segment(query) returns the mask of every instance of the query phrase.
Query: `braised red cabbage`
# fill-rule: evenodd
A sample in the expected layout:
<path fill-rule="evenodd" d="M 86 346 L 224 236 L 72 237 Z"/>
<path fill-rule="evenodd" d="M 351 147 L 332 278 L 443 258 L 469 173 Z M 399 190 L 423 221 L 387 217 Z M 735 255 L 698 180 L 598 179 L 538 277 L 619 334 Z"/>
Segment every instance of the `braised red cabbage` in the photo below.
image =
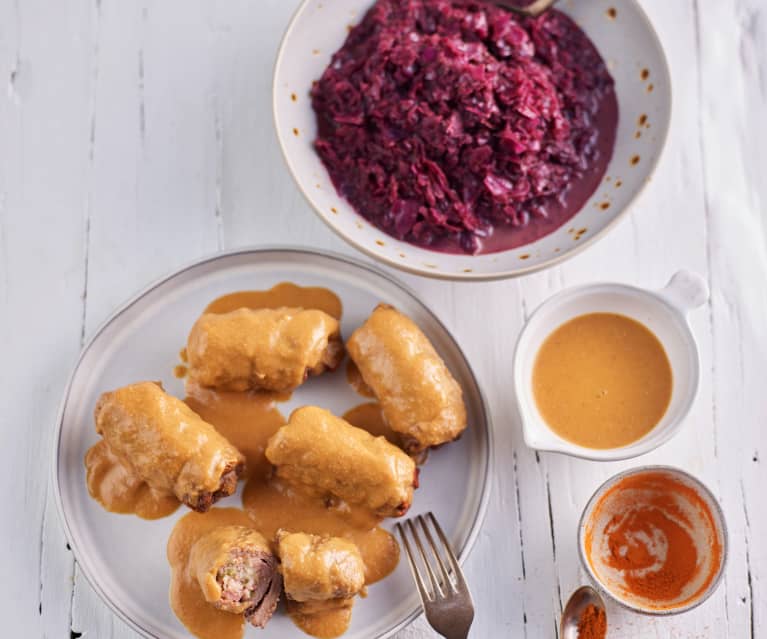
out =
<path fill-rule="evenodd" d="M 312 103 L 318 119 L 318 136 L 314 144 L 338 191 L 361 214 L 390 235 L 423 246 L 438 247 L 447 237 L 465 252 L 476 253 L 497 227 L 524 228 L 533 218 L 546 218 L 553 204 L 561 204 L 570 185 L 592 169 L 601 150 L 598 112 L 606 95 L 614 98 L 613 81 L 601 56 L 582 30 L 566 15 L 555 10 L 535 19 L 521 18 L 488 2 L 457 0 L 378 0 L 348 37 L 312 91 Z"/>

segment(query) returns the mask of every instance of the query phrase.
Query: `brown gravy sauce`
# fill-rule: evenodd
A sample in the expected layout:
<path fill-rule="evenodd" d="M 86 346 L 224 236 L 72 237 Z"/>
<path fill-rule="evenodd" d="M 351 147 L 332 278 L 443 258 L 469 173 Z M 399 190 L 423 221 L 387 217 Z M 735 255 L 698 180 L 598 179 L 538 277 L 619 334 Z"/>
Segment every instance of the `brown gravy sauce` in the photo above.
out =
<path fill-rule="evenodd" d="M 278 403 L 289 400 L 290 394 L 221 392 L 195 387 L 187 383 L 187 404 L 216 428 L 246 456 L 248 480 L 243 491 L 243 505 L 250 518 L 248 524 L 273 542 L 279 529 L 349 538 L 358 546 L 366 567 L 366 583 L 371 584 L 384 578 L 394 570 L 399 560 L 399 547 L 393 536 L 378 526 L 380 520 L 369 513 L 341 504 L 328 505 L 301 494 L 271 477 L 271 466 L 264 454 L 267 441 L 286 420 L 278 408 Z M 323 288 L 308 288 L 282 282 L 268 291 L 246 291 L 229 294 L 215 300 L 206 308 L 206 312 L 221 313 L 242 308 L 269 308 L 290 307 L 317 308 L 340 320 L 342 313 L 342 302 L 333 292 Z M 345 632 L 351 620 L 353 600 L 344 601 L 314 602 L 308 604 L 288 603 L 288 613 L 295 624 L 305 632 L 319 638 L 337 637 Z M 396 434 L 386 426 L 378 404 L 370 403 L 352 409 L 344 417 L 352 423 L 377 435 L 395 438 Z"/>
<path fill-rule="evenodd" d="M 376 402 L 367 402 L 359 405 L 345 412 L 342 416 L 344 420 L 357 427 L 365 430 L 376 437 L 381 436 L 385 437 L 389 442 L 399 447 L 401 443 L 400 435 L 391 429 L 386 422 L 380 405 Z"/>
<path fill-rule="evenodd" d="M 243 506 L 252 519 L 252 526 L 273 542 L 279 529 L 349 538 L 357 545 L 364 561 L 366 570 L 365 581 L 370 584 L 383 579 L 396 568 L 399 558 L 399 546 L 391 534 L 378 526 L 380 519 L 365 511 L 342 503 L 326 504 L 294 490 L 270 475 L 270 466 L 264 458 L 246 484 L 243 494 Z M 337 601 L 304 603 L 288 602 L 288 614 L 296 625 L 308 634 L 323 639 L 341 636 L 347 629 L 351 619 L 353 600 L 347 600 L 342 607 Z M 367 424 L 376 436 L 386 429 L 377 404 L 364 404 L 351 411 L 352 423 L 361 427 Z"/>
<path fill-rule="evenodd" d="M 244 633 L 245 621 L 243 615 L 236 615 L 218 610 L 205 600 L 198 582 L 191 573 L 189 567 L 189 556 L 191 547 L 204 534 L 218 527 L 232 525 L 253 526 L 252 521 L 243 510 L 231 508 L 214 508 L 204 514 L 190 512 L 177 522 L 170 536 L 167 546 L 167 556 L 171 569 L 170 604 L 177 617 L 190 632 L 200 639 L 240 639 Z"/>
<path fill-rule="evenodd" d="M 340 298 L 334 293 L 328 289 L 320 287 L 304 287 L 288 282 L 283 282 L 268 290 L 240 291 L 225 295 L 216 299 L 205 308 L 205 313 L 223 314 L 242 308 L 254 309 L 292 307 L 318 309 L 337 319 L 341 319 L 342 311 L 342 304 Z"/>
<path fill-rule="evenodd" d="M 375 396 L 372 390 L 364 381 L 360 372 L 353 360 L 349 359 L 347 363 L 346 372 L 346 378 L 348 383 L 354 390 L 358 394 L 363 397 L 370 398 L 374 398 Z"/>
<path fill-rule="evenodd" d="M 202 388 L 187 382 L 186 388 L 187 396 L 184 401 L 206 421 L 214 425 L 216 429 L 246 457 L 246 465 L 245 478 L 255 474 L 263 475 L 269 472 L 270 466 L 264 455 L 268 439 L 287 421 L 277 407 L 277 402 L 285 400 L 289 395 L 262 392 L 225 392 Z"/>
<path fill-rule="evenodd" d="M 188 630 L 201 639 L 241 639 L 245 625 L 243 616 L 219 611 L 205 601 L 198 583 L 189 575 L 188 559 L 191 546 L 202 535 L 218 526 L 243 525 L 256 529 L 273 542 L 279 529 L 346 537 L 358 546 L 366 567 L 366 585 L 381 580 L 394 570 L 399 560 L 399 546 L 392 535 L 378 526 L 380 519 L 345 504 L 324 504 L 303 495 L 271 478 L 271 467 L 264 454 L 267 441 L 286 421 L 277 405 L 290 399 L 290 394 L 220 392 L 186 383 L 186 403 L 206 421 L 212 424 L 246 457 L 247 465 L 243 504 L 245 509 L 215 508 L 204 514 L 189 512 L 177 522 L 168 541 L 167 554 L 172 572 L 170 598 L 172 610 Z M 175 497 L 156 494 L 111 454 L 103 440 L 89 450 L 85 460 L 90 494 L 111 512 L 134 513 L 149 520 L 172 514 L 180 505 Z M 245 307 L 252 309 L 290 307 L 317 308 L 340 320 L 343 305 L 336 294 L 325 288 L 299 286 L 285 281 L 266 291 L 240 291 L 217 298 L 205 308 L 207 313 L 223 313 Z M 289 602 L 288 613 L 295 624 L 305 632 L 319 638 L 337 637 L 345 632 L 351 619 L 353 600 L 304 603 Z M 350 410 L 343 417 L 351 423 L 398 445 L 399 436 L 387 427 L 378 403 L 365 403 Z M 361 395 L 372 397 L 357 370 L 354 384 L 347 368 L 347 379 Z M 180 361 L 187 362 L 184 348 L 179 354 Z M 178 376 L 182 371 L 180 365 L 175 371 Z"/>
<path fill-rule="evenodd" d="M 333 639 L 340 636 L 348 629 L 351 619 L 354 599 L 342 599 L 326 601 L 302 603 L 290 601 L 286 601 L 287 612 L 294 624 L 306 633 L 319 639 Z"/>
<path fill-rule="evenodd" d="M 401 448 L 403 448 L 401 435 L 389 427 L 385 419 L 380 405 L 376 402 L 370 402 L 361 404 L 349 410 L 342 415 L 343 419 L 355 426 L 365 430 L 375 436 L 383 436 L 391 443 Z M 421 466 L 425 464 L 428 458 L 429 451 L 428 449 L 411 456 L 417 465 Z"/>
<path fill-rule="evenodd" d="M 219 393 L 187 385 L 187 404 L 204 419 L 215 426 L 227 439 L 245 455 L 248 461 L 248 474 L 265 462 L 263 452 L 268 438 L 286 421 L 276 406 L 276 402 L 289 400 L 290 394 L 246 393 Z M 104 441 L 95 445 L 87 452 L 85 460 L 87 483 L 90 494 L 109 512 L 136 515 L 146 519 L 158 519 L 172 514 L 179 506 L 178 500 L 172 496 L 157 493 L 112 455 Z M 294 306 L 320 309 L 340 319 L 343 305 L 337 295 L 328 289 L 316 287 L 301 287 L 291 283 L 282 283 L 266 291 L 245 291 L 232 293 L 216 299 L 206 308 L 207 312 L 227 312 L 241 307 L 260 308 L 278 308 L 284 306 Z M 186 347 L 179 351 L 180 364 L 174 367 L 173 376 L 180 379 L 186 377 L 187 369 L 184 364 L 188 361 Z M 253 422 L 260 425 L 258 429 L 252 429 Z"/>
<path fill-rule="evenodd" d="M 253 527 L 270 540 L 274 540 L 278 530 L 283 529 L 293 532 L 302 532 L 348 538 L 358 546 L 366 568 L 366 584 L 377 582 L 392 572 L 396 566 L 399 558 L 399 548 L 393 536 L 378 526 L 380 519 L 367 512 L 351 507 L 344 503 L 327 505 L 293 490 L 290 486 L 267 476 L 254 475 L 248 480 L 243 493 L 243 506 L 253 519 Z"/>
<path fill-rule="evenodd" d="M 667 410 L 672 395 L 673 381 L 672 369 L 663 345 L 646 326 L 627 316 L 610 313 L 589 313 L 570 320 L 552 332 L 539 349 L 533 368 L 533 389 L 536 403 L 543 418 L 554 431 L 567 440 L 582 446 L 597 449 L 617 448 L 639 440 L 655 427 Z"/>
<path fill-rule="evenodd" d="M 88 450 L 85 457 L 87 487 L 92 498 L 96 500 L 109 512 L 121 514 L 134 514 L 144 519 L 151 520 L 162 518 L 175 512 L 180 503 L 175 496 L 157 492 L 112 454 L 106 442 L 102 439 Z"/>

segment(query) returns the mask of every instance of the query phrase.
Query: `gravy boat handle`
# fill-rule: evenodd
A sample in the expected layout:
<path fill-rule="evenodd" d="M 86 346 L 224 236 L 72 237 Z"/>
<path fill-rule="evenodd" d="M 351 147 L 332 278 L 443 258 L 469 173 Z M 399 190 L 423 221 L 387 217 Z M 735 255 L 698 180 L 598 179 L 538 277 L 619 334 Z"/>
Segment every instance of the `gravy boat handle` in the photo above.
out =
<path fill-rule="evenodd" d="M 707 302 L 710 294 L 708 285 L 705 279 L 697 273 L 686 270 L 681 270 L 672 276 L 667 286 L 658 291 L 658 295 L 685 316 L 691 311 L 701 306 Z"/>

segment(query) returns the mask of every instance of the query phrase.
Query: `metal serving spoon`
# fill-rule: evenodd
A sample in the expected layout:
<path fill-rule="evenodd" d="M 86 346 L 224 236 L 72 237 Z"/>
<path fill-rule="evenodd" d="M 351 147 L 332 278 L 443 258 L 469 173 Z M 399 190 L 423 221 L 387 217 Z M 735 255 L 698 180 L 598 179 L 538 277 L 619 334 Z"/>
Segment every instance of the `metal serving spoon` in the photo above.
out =
<path fill-rule="evenodd" d="M 557 0 L 531 0 L 526 3 L 521 0 L 493 0 L 494 4 L 501 6 L 513 12 L 523 15 L 533 17 L 540 15 L 551 8 Z"/>
<path fill-rule="evenodd" d="M 563 612 L 560 622 L 560 639 L 577 639 L 578 635 L 578 625 L 580 618 L 587 606 L 593 605 L 598 609 L 605 611 L 605 605 L 601 596 L 592 588 L 588 586 L 583 586 L 575 591 L 571 596 Z"/>

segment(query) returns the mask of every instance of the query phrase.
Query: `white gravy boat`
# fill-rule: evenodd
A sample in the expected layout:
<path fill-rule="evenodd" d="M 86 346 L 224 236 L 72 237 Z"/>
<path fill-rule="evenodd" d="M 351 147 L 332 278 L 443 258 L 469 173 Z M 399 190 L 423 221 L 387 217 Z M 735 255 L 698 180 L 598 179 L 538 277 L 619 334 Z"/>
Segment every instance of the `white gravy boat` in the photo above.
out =
<path fill-rule="evenodd" d="M 526 444 L 534 449 L 563 453 L 592 460 L 609 461 L 632 458 L 649 452 L 669 440 L 681 427 L 697 395 L 700 376 L 700 367 L 698 347 L 688 321 L 688 313 L 706 303 L 709 297 L 708 285 L 700 275 L 684 270 L 675 274 L 665 288 L 655 291 L 618 283 L 598 283 L 566 289 L 550 298 L 533 313 L 520 335 L 516 348 L 513 367 L 514 386 Z M 608 449 L 596 449 L 580 446 L 561 437 L 549 427 L 539 412 L 533 395 L 532 372 L 536 356 L 544 340 L 562 324 L 578 316 L 595 312 L 618 313 L 639 321 L 655 334 L 662 344 L 670 361 L 673 374 L 672 396 L 667 410 L 657 425 L 641 439 L 623 447 Z"/>

